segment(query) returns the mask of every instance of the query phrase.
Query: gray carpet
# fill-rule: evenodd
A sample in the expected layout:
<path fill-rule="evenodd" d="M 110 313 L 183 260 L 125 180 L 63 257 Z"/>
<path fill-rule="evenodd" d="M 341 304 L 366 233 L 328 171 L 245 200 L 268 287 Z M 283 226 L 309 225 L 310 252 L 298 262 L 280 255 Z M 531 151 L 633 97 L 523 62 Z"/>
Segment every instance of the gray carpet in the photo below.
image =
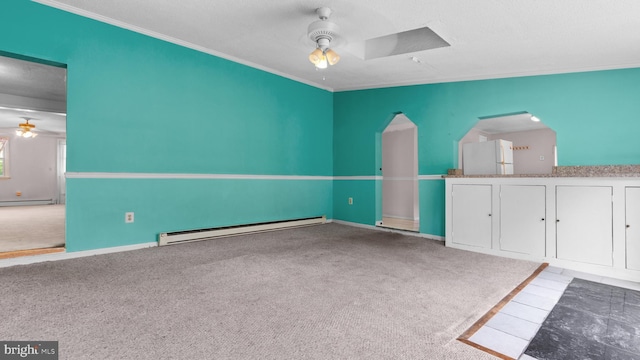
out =
<path fill-rule="evenodd" d="M 84 258 L 0 269 L 2 292 L 0 299 L 0 340 L 59 340 L 61 359 L 493 359 L 490 355 L 454 340 L 538 267 L 536 263 L 495 257 L 447 248 L 440 242 L 420 238 L 333 224 L 228 238 Z"/>
<path fill-rule="evenodd" d="M 0 207 L 0 252 L 4 252 L 31 249 L 57 247 L 64 246 L 65 242 L 65 205 L 40 205 L 36 206 L 16 206 Z"/>

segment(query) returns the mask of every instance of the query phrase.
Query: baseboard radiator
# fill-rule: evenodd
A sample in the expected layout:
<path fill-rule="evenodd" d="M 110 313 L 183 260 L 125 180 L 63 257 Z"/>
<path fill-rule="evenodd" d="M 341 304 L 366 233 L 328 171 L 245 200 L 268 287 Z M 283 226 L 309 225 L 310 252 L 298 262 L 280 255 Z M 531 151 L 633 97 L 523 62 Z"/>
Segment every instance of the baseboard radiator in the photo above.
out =
<path fill-rule="evenodd" d="M 183 231 L 160 233 L 158 239 L 159 246 L 212 239 L 217 238 L 252 233 L 271 231 L 299 227 L 321 224 L 326 223 L 326 216 L 318 217 L 290 220 L 252 224 L 224 227 Z"/>
<path fill-rule="evenodd" d="M 4 201 L 0 201 L 0 207 L 5 206 L 19 206 L 40 205 L 49 205 L 54 204 L 54 203 L 53 199 L 45 199 L 41 200 L 24 200 Z"/>

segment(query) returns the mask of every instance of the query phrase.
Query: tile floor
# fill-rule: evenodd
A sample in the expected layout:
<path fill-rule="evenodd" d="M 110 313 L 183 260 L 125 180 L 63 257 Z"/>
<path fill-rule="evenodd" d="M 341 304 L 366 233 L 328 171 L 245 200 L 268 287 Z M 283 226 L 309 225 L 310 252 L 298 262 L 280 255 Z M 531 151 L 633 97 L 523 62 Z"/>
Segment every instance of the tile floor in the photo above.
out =
<path fill-rule="evenodd" d="M 554 267 L 547 267 L 519 293 L 475 333 L 468 340 L 514 359 L 528 360 L 537 359 L 523 353 L 540 329 L 542 324 L 561 297 L 569 284 L 575 278 L 587 280 L 634 290 L 640 290 L 640 283 L 629 282 L 597 276 Z"/>
<path fill-rule="evenodd" d="M 527 355 L 540 359 L 564 360 L 601 359 L 640 359 L 640 291 L 637 291 L 575 278 L 570 284 L 525 351 Z"/>

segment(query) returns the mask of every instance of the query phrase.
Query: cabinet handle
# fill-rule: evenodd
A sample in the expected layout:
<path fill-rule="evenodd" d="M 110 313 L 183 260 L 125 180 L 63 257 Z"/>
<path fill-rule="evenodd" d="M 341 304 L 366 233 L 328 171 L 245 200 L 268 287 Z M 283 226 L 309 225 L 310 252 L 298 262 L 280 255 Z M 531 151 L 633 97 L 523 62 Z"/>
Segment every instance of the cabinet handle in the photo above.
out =
<path fill-rule="evenodd" d="M 629 226 L 627 223 L 626 228 L 630 228 L 630 224 Z"/>
<path fill-rule="evenodd" d="M 559 218 L 558 220 L 557 218 L 556 222 L 560 222 Z"/>
<path fill-rule="evenodd" d="M 493 216 L 491 215 L 493 214 L 488 214 L 489 217 Z"/>
<path fill-rule="evenodd" d="M 541 221 L 545 221 L 545 218 L 541 218 Z"/>

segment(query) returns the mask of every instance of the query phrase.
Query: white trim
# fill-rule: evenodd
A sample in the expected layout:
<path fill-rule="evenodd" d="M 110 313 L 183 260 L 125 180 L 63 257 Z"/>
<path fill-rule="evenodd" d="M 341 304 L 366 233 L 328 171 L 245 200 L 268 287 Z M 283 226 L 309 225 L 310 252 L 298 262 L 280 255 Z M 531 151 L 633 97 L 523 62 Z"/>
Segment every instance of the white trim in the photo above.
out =
<path fill-rule="evenodd" d="M 149 242 L 140 244 L 121 246 L 74 252 L 64 252 L 48 254 L 12 258 L 0 260 L 0 268 L 9 267 L 19 265 L 25 265 L 44 262 L 64 260 L 113 253 L 136 250 L 159 246 L 157 242 Z"/>
<path fill-rule="evenodd" d="M 433 175 L 419 175 L 418 178 L 420 180 L 444 180 L 443 176 L 445 176 L 444 174 L 440 175 L 441 174 L 437 174 Z"/>
<path fill-rule="evenodd" d="M 98 172 L 67 172 L 64 176 L 68 179 L 221 179 L 244 180 L 368 180 L 381 181 L 384 177 L 379 175 L 369 176 L 336 176 L 292 175 L 278 175 L 224 174 L 213 174 L 167 173 L 120 173 Z M 416 178 L 412 177 L 389 177 L 383 179 L 393 181 L 399 180 L 403 181 L 416 180 L 444 180 L 443 175 L 436 174 L 434 175 L 420 175 Z"/>
<path fill-rule="evenodd" d="M 333 180 L 382 180 L 383 178 L 382 176 L 376 175 L 374 176 L 333 176 Z"/>
<path fill-rule="evenodd" d="M 383 175 L 383 180 L 386 181 L 417 181 L 418 179 L 418 177 L 388 177 L 390 176 L 384 177 Z"/>
<path fill-rule="evenodd" d="M 410 236 L 419 237 L 439 241 L 444 242 L 445 238 L 444 237 L 430 234 L 412 232 L 410 231 L 404 231 L 400 230 L 369 225 L 339 220 L 332 219 L 332 220 L 326 222 L 331 222 L 344 225 L 372 230 L 376 230 L 378 231 L 398 233 Z"/>
<path fill-rule="evenodd" d="M 298 82 L 331 92 L 335 89 L 326 86 L 276 70 L 220 52 L 182 40 L 146 29 L 95 13 L 53 0 L 32 0 L 32 1 L 64 11 L 88 18 L 124 29 L 145 35 L 171 43 L 231 61 L 240 64 L 283 77 Z"/>
<path fill-rule="evenodd" d="M 286 175 L 259 175 L 237 174 L 188 174 L 152 173 L 125 173 L 79 172 L 66 172 L 66 178 L 95 179 L 223 179 L 246 180 L 333 180 L 333 176 L 308 176 Z"/>
<path fill-rule="evenodd" d="M 421 79 L 398 82 L 392 84 L 376 83 L 372 83 L 363 85 L 342 87 L 333 89 L 334 92 L 341 92 L 363 90 L 400 87 L 418 85 L 439 84 L 456 82 L 475 81 L 523 77 L 552 75 L 556 75 L 585 72 L 630 69 L 639 67 L 640 63 L 632 63 L 630 64 L 618 64 L 602 66 L 590 66 L 566 69 L 544 70 L 540 71 L 538 70 L 520 71 L 508 73 L 483 74 L 467 76 L 455 76 L 439 78 Z"/>

